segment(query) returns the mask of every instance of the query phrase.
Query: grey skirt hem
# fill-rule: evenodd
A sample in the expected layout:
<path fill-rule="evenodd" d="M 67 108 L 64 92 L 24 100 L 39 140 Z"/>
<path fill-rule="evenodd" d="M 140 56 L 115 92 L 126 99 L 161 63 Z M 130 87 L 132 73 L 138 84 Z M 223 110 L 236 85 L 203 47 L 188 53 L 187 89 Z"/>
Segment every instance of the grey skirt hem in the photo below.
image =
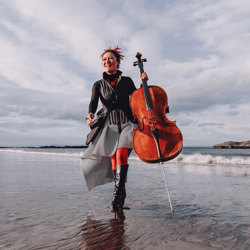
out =
<path fill-rule="evenodd" d="M 82 164 L 83 172 L 88 189 L 91 190 L 93 187 L 108 183 L 113 181 L 113 176 L 110 158 L 110 156 L 114 155 L 118 148 L 126 148 L 133 149 L 133 130 L 137 128 L 137 125 L 130 122 L 128 122 L 121 124 L 121 133 L 119 133 L 117 124 L 110 124 L 108 119 L 107 119 L 103 128 L 99 133 L 94 141 L 90 145 L 84 153 L 82 157 Z"/>

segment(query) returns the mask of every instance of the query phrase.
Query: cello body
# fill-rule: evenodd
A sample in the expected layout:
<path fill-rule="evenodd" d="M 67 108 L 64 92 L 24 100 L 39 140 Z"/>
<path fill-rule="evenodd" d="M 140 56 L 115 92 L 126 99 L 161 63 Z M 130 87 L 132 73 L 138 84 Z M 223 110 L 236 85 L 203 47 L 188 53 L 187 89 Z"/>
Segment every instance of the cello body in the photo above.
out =
<path fill-rule="evenodd" d="M 164 111 L 168 108 L 167 94 L 163 89 L 157 86 L 148 86 L 145 80 L 143 83 L 143 87 L 134 91 L 130 99 L 130 105 L 134 115 L 138 121 L 138 128 L 134 130 L 133 147 L 138 157 L 143 161 L 149 163 L 158 163 L 170 160 L 176 157 L 181 152 L 183 143 L 182 133 L 176 125 L 176 121 L 169 121 Z"/>

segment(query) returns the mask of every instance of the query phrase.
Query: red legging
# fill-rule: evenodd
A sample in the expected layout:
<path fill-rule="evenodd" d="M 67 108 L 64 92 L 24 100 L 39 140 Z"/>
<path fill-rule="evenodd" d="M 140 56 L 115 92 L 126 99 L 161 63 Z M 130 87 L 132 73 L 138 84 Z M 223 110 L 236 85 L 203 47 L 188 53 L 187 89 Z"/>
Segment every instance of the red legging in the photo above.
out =
<path fill-rule="evenodd" d="M 130 154 L 131 150 L 132 149 L 124 148 L 118 148 L 116 151 L 116 153 L 114 155 L 110 156 L 112 166 L 112 170 L 116 170 L 116 165 L 128 165 L 128 162 L 127 162 L 129 154 Z"/>

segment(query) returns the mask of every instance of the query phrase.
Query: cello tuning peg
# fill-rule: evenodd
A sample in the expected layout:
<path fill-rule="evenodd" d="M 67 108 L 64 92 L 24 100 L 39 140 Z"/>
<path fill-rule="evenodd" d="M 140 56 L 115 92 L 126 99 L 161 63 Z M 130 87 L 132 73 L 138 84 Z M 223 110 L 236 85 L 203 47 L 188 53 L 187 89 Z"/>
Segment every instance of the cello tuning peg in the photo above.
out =
<path fill-rule="evenodd" d="M 133 63 L 133 66 L 137 66 L 138 64 L 138 62 L 137 61 Z"/>

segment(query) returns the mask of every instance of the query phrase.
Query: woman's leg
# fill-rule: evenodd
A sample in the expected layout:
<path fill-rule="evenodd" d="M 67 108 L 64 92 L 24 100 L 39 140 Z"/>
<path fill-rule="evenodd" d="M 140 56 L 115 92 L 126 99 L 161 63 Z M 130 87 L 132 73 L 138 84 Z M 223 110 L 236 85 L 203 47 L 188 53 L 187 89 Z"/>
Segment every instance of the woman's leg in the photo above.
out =
<path fill-rule="evenodd" d="M 110 158 L 112 166 L 112 170 L 116 170 L 116 152 L 114 155 L 110 156 Z"/>
<path fill-rule="evenodd" d="M 116 152 L 116 159 L 117 165 L 128 165 L 128 158 L 131 151 L 131 149 L 125 148 L 118 148 Z"/>
<path fill-rule="evenodd" d="M 119 148 L 116 152 L 116 170 L 115 187 L 113 195 L 113 199 L 112 204 L 114 212 L 115 211 L 119 211 L 123 207 L 126 196 L 125 184 L 127 176 L 128 166 L 128 157 L 131 151 L 131 149 L 123 148 Z"/>
<path fill-rule="evenodd" d="M 114 155 L 110 156 L 110 157 L 112 168 L 114 179 L 115 181 L 116 175 L 116 152 Z"/>

